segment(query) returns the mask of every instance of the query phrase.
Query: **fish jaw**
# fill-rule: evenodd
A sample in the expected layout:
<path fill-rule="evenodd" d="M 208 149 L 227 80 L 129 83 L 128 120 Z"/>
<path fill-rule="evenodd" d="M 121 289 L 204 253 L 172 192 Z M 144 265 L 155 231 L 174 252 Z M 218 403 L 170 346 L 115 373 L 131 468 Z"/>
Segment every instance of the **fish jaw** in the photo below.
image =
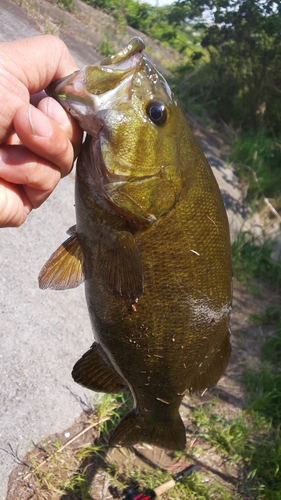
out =
<path fill-rule="evenodd" d="M 141 38 L 135 37 L 128 45 L 127 47 L 115 55 L 103 59 L 95 65 L 85 67 L 68 76 L 51 83 L 46 89 L 47 94 L 56 99 L 79 123 L 82 129 L 87 132 L 93 137 L 97 137 L 103 126 L 101 119 L 97 115 L 97 111 L 104 108 L 112 93 L 115 94 L 115 89 L 121 85 L 121 89 L 127 87 L 133 75 L 141 63 L 143 56 L 142 52 L 145 46 Z M 125 80 L 125 85 L 120 84 Z"/>
<path fill-rule="evenodd" d="M 125 49 L 113 56 L 105 58 L 95 65 L 86 67 L 65 78 L 53 83 L 48 87 L 47 92 L 58 100 L 67 111 L 78 120 L 81 127 L 92 137 L 84 146 L 87 150 L 84 162 L 87 167 L 88 180 L 92 188 L 92 195 L 105 210 L 118 214 L 130 221 L 137 227 L 141 228 L 149 226 L 174 207 L 179 198 L 182 187 L 182 176 L 179 170 L 181 162 L 177 159 L 177 147 L 174 147 L 174 131 L 178 107 L 168 85 L 162 76 L 143 54 L 144 42 L 136 36 Z M 166 114 L 167 119 L 164 124 L 155 124 L 147 113 L 151 106 Z M 159 144 L 165 144 L 165 148 Z"/>

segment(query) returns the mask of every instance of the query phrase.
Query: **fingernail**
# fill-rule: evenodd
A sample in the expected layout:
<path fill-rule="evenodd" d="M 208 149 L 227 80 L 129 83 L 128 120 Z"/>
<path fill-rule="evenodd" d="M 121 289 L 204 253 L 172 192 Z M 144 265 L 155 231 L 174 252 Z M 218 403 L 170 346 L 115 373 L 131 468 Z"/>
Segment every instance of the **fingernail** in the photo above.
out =
<path fill-rule="evenodd" d="M 69 125 L 70 122 L 68 117 L 65 111 L 62 107 L 56 100 L 51 97 L 50 96 L 47 100 L 47 115 L 54 120 L 61 126 L 65 127 Z"/>
<path fill-rule="evenodd" d="M 29 117 L 31 128 L 32 128 L 32 132 L 34 136 L 43 137 L 50 137 L 52 133 L 52 127 L 47 116 L 35 107 L 31 105 L 29 105 Z"/>

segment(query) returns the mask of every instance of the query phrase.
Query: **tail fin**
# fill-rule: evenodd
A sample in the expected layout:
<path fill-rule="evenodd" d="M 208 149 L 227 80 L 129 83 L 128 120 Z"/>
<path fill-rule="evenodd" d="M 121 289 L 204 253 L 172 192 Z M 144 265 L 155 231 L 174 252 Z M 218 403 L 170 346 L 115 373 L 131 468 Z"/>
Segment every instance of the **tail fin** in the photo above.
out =
<path fill-rule="evenodd" d="M 114 446 L 118 445 L 123 446 L 130 446 L 139 442 L 143 442 L 163 448 L 171 450 L 184 450 L 186 443 L 186 437 L 184 425 L 179 414 L 175 418 L 158 422 L 152 419 L 148 419 L 146 415 L 138 414 L 134 408 L 124 417 L 113 432 L 110 438 L 109 445 Z"/>

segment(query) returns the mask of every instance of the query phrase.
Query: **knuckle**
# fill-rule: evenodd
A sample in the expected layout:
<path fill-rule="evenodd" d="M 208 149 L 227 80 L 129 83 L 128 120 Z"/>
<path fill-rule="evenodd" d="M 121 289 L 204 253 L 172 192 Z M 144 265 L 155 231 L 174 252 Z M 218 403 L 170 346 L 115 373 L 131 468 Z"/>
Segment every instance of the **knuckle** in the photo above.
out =
<path fill-rule="evenodd" d="M 62 175 L 63 176 L 68 175 L 67 174 L 71 169 L 74 159 L 74 153 L 72 145 L 68 139 L 64 139 L 66 140 L 60 145 L 60 151 L 57 156 L 56 160 L 56 164 L 60 170 Z"/>
<path fill-rule="evenodd" d="M 69 52 L 67 47 L 66 45 L 61 39 L 54 35 L 48 34 L 44 35 L 45 39 L 46 37 L 46 41 L 48 44 L 48 46 L 53 47 L 53 50 L 60 54 L 62 54 L 62 57 Z"/>
<path fill-rule="evenodd" d="M 46 192 L 51 191 L 55 188 L 58 183 L 60 179 L 60 172 L 58 168 L 54 165 L 48 162 L 44 162 L 42 158 L 39 157 L 30 165 L 27 173 L 29 182 L 26 182 L 26 184 L 33 187 Z"/>

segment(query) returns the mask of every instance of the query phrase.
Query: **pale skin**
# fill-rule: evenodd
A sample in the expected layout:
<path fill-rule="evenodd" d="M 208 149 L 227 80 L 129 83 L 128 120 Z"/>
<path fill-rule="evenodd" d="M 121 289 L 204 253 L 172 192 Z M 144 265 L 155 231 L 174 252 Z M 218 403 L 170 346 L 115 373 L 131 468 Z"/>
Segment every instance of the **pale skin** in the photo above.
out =
<path fill-rule="evenodd" d="M 76 121 L 68 115 L 55 100 L 45 95 L 33 96 L 45 89 L 50 82 L 73 73 L 78 68 L 64 43 L 54 36 L 44 35 L 8 43 L 0 43 L 0 227 L 17 227 L 24 223 L 30 212 L 41 205 L 53 191 L 60 179 L 68 174 L 79 151 L 82 140 L 82 132 Z"/>

